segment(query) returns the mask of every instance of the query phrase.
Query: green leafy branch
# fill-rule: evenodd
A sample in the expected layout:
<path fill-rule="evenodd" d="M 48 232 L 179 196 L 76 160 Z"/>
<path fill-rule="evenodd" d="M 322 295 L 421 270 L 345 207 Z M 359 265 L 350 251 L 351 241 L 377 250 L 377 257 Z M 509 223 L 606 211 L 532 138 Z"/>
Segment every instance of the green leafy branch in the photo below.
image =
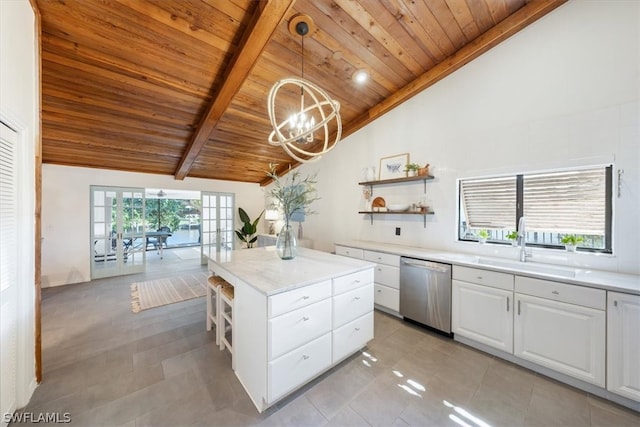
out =
<path fill-rule="evenodd" d="M 317 172 L 302 179 L 300 172 L 295 171 L 287 175 L 286 179 L 281 179 L 276 172 L 277 164 L 270 164 L 270 171 L 266 174 L 273 180 L 274 188 L 270 191 L 269 196 L 278 202 L 286 223 L 290 222 L 291 216 L 295 213 L 303 213 L 307 215 L 316 213 L 310 210 L 310 206 L 314 201 L 319 200 L 315 186 L 317 183 Z"/>

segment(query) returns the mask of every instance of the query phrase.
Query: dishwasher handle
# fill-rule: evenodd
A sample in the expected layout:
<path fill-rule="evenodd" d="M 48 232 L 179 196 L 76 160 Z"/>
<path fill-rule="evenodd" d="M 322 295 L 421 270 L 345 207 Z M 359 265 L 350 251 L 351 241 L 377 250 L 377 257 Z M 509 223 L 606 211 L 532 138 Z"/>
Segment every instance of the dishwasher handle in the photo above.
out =
<path fill-rule="evenodd" d="M 419 268 L 431 271 L 437 271 L 435 272 L 445 273 L 449 272 L 449 266 L 443 267 L 442 264 L 425 261 L 420 261 L 416 260 L 414 261 L 410 261 L 402 258 L 402 265 Z"/>

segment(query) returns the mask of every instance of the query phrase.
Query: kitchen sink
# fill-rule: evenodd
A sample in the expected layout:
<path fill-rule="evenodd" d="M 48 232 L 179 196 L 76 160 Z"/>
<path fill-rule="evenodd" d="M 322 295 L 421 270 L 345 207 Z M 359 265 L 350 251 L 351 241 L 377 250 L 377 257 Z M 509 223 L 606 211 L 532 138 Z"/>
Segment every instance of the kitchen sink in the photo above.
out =
<path fill-rule="evenodd" d="M 528 272 L 545 274 L 572 278 L 575 277 L 575 270 L 573 269 L 559 267 L 541 264 L 527 263 L 518 261 L 504 260 L 500 260 L 485 258 L 478 258 L 478 264 L 481 265 L 492 266 L 511 269 L 524 272 Z"/>

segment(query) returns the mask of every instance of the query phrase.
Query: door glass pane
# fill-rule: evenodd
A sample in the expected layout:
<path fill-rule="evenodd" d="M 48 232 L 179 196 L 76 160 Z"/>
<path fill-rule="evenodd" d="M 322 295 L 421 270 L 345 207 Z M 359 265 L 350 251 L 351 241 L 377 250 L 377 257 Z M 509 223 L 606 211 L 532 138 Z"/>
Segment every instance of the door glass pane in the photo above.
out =
<path fill-rule="evenodd" d="M 94 207 L 94 222 L 104 222 L 105 220 L 105 215 L 104 208 L 102 207 Z"/>
<path fill-rule="evenodd" d="M 104 206 L 105 204 L 105 193 L 102 191 L 97 190 L 95 191 L 94 192 L 94 206 Z"/>

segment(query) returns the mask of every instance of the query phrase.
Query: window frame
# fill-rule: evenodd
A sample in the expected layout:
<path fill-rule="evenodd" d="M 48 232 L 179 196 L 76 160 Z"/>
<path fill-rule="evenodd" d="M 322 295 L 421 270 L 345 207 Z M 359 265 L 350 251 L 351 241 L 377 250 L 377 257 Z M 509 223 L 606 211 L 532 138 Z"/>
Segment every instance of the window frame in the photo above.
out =
<path fill-rule="evenodd" d="M 577 250 L 584 253 L 613 254 L 613 171 L 614 165 L 610 163 L 559 169 L 538 171 L 531 171 L 508 174 L 475 177 L 457 178 L 457 209 L 456 234 L 458 242 L 478 242 L 478 239 L 470 238 L 466 238 L 462 235 L 462 221 L 463 199 L 462 182 L 465 180 L 516 177 L 516 207 L 515 228 L 518 232 L 519 221 L 524 212 L 524 178 L 528 175 L 535 175 L 568 171 L 575 171 L 602 167 L 605 171 L 605 214 L 604 237 L 604 248 L 595 248 L 579 247 Z M 551 249 L 564 249 L 564 245 L 548 244 L 527 242 L 528 247 Z M 486 243 L 499 245 L 512 246 L 511 242 L 499 240 L 487 240 Z"/>

